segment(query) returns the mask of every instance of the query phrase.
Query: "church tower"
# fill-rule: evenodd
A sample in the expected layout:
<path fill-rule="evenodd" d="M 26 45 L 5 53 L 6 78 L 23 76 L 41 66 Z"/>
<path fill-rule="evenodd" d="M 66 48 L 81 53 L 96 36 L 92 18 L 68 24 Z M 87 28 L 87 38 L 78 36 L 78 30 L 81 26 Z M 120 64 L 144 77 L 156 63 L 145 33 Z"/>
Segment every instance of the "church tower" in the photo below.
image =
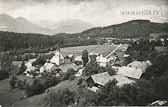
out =
<path fill-rule="evenodd" d="M 50 61 L 52 63 L 57 65 L 58 66 L 59 66 L 64 63 L 64 58 L 62 54 L 61 55 L 61 51 L 58 45 L 55 53 L 55 54 Z"/>

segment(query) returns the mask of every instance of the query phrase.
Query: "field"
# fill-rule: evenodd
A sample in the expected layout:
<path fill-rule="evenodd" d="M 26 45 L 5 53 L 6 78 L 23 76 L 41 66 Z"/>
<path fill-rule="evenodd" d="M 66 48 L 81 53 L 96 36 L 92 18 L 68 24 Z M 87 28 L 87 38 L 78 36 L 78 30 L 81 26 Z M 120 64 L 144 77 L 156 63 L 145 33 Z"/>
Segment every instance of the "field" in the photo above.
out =
<path fill-rule="evenodd" d="M 73 47 L 61 48 L 61 51 L 63 55 L 74 54 L 76 56 L 81 55 L 83 50 L 86 50 L 90 53 L 99 53 L 104 55 L 102 56 L 106 56 L 107 55 L 117 47 L 116 45 L 90 45 L 88 46 L 81 46 Z M 53 53 L 56 51 L 51 51 L 53 52 L 49 52 L 48 54 Z M 129 45 L 124 45 L 121 47 L 126 47 Z"/>

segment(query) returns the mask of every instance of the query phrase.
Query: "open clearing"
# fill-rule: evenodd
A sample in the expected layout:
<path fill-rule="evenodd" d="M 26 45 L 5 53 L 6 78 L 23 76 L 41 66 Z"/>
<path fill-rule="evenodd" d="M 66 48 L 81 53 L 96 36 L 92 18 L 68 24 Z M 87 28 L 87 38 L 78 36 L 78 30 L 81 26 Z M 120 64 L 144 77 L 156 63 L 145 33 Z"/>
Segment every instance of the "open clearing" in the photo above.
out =
<path fill-rule="evenodd" d="M 86 50 L 90 53 L 99 53 L 104 55 L 102 56 L 106 56 L 107 55 L 117 47 L 119 45 L 90 45 L 88 46 L 81 46 L 73 47 L 61 48 L 61 51 L 63 55 L 74 54 L 76 56 L 81 55 L 83 50 Z M 53 53 L 56 51 L 52 51 L 47 54 Z M 129 45 L 124 45 L 121 47 L 126 47 Z"/>

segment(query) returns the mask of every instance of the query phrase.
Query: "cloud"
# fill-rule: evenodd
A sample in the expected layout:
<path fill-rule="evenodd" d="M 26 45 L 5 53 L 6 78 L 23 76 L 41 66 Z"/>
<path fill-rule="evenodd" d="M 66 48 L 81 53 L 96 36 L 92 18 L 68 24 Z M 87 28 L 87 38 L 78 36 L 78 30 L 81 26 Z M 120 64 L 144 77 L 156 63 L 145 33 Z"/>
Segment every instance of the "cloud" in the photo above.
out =
<path fill-rule="evenodd" d="M 120 23 L 123 22 L 134 19 L 148 19 L 154 21 L 163 22 L 168 21 L 167 19 L 168 15 L 165 10 L 168 10 L 168 1 L 166 0 L 0 0 L 0 14 L 2 13 L 6 13 L 15 17 L 21 16 L 26 18 L 32 21 L 37 23 L 44 24 L 43 22 L 47 22 L 52 24 L 54 22 L 58 22 L 62 20 L 71 19 L 77 19 L 82 20 L 88 22 L 97 26 L 102 26 Z M 159 15 L 125 15 L 121 14 L 121 10 L 134 11 L 142 10 L 142 11 L 146 9 L 147 10 L 154 10 L 159 11 Z M 163 14 L 164 12 L 164 15 L 160 16 L 161 12 Z"/>

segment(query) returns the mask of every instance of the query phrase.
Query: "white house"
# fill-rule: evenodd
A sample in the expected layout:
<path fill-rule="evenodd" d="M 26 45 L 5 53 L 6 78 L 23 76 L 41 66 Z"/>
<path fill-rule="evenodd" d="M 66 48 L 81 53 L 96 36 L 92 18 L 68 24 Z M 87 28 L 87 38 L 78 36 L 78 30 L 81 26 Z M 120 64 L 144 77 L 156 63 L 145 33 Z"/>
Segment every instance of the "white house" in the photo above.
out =
<path fill-rule="evenodd" d="M 44 72 L 44 71 L 48 72 L 52 72 L 51 71 L 54 66 L 54 64 L 50 63 L 45 63 L 40 69 L 40 73 Z"/>
<path fill-rule="evenodd" d="M 104 55 L 99 55 L 101 56 L 97 56 L 96 59 L 96 60 L 101 67 L 106 67 L 106 66 L 110 61 L 105 57 L 102 56 Z"/>

